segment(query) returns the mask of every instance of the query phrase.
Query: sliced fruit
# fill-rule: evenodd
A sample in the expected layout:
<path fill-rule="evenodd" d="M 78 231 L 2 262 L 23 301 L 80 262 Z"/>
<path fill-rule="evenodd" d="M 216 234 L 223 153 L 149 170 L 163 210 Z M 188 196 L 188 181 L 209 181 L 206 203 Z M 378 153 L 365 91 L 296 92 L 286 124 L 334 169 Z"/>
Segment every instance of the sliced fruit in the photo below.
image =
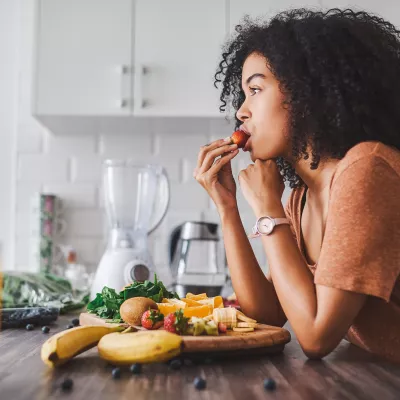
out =
<path fill-rule="evenodd" d="M 185 302 L 187 305 L 191 307 L 196 306 L 200 306 L 203 304 L 199 302 L 189 298 L 190 299 L 186 298 L 182 298 L 181 301 Z"/>
<path fill-rule="evenodd" d="M 215 308 L 223 307 L 223 300 L 221 296 L 216 296 L 214 297 L 213 297 L 201 300 L 198 300 L 199 303 L 204 304 L 210 304 Z"/>
<path fill-rule="evenodd" d="M 42 361 L 50 367 L 55 367 L 63 364 L 77 355 L 96 346 L 100 339 L 105 335 L 124 330 L 124 327 L 117 326 L 113 327 L 103 326 L 82 326 L 69 329 L 56 334 L 51 337 L 42 345 L 41 352 Z"/>
<path fill-rule="evenodd" d="M 104 336 L 98 344 L 98 350 L 101 358 L 115 365 L 129 365 L 135 363 L 143 363 L 164 362 L 180 354 L 182 345 L 182 338 L 178 335 L 161 330 L 143 331 L 135 333 L 115 333 Z"/>
<path fill-rule="evenodd" d="M 252 323 L 257 323 L 257 321 L 253 319 L 248 317 L 240 311 L 238 310 L 236 310 L 237 315 L 237 319 L 241 320 L 242 321 Z"/>
<path fill-rule="evenodd" d="M 244 328 L 232 327 L 233 331 L 238 332 L 244 333 L 249 332 L 253 332 L 254 330 L 254 328 Z"/>
<path fill-rule="evenodd" d="M 219 323 L 221 322 L 223 323 L 229 328 L 235 327 L 237 325 L 236 310 L 235 308 L 228 307 L 226 308 L 215 308 L 213 311 L 213 319 L 215 323 Z"/>
<path fill-rule="evenodd" d="M 208 335 L 213 336 L 217 336 L 219 333 L 217 324 L 213 321 L 209 321 L 209 322 L 205 324 L 205 330 L 207 334 Z"/>
<path fill-rule="evenodd" d="M 214 320 L 213 319 L 213 315 L 211 314 L 205 317 L 203 317 L 203 320 L 208 321 Z"/>
<path fill-rule="evenodd" d="M 257 327 L 257 323 L 243 322 L 238 322 L 237 325 L 238 328 L 255 328 Z"/>
<path fill-rule="evenodd" d="M 191 293 L 187 293 L 186 298 L 191 299 L 196 301 L 201 300 L 207 299 L 208 297 L 206 293 L 202 293 L 202 294 L 195 295 Z"/>
<path fill-rule="evenodd" d="M 181 308 L 178 305 L 169 303 L 157 303 L 158 308 L 160 313 L 164 315 L 164 317 L 171 313 L 173 313 Z"/>
<path fill-rule="evenodd" d="M 184 310 L 184 316 L 189 317 L 197 317 L 202 318 L 212 314 L 213 310 L 212 306 L 208 305 L 201 305 L 203 306 L 191 307 L 186 307 Z"/>
<path fill-rule="evenodd" d="M 181 308 L 185 308 L 187 305 L 188 304 L 183 301 L 173 298 L 171 299 L 167 299 L 169 304 L 173 304 L 177 305 Z"/>

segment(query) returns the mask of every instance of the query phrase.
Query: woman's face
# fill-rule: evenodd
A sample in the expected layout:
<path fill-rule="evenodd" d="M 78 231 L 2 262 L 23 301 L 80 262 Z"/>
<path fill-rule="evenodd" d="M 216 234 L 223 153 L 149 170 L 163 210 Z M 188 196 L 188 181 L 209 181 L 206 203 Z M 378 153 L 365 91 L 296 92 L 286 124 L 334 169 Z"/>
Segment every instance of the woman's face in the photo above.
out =
<path fill-rule="evenodd" d="M 251 53 L 244 62 L 242 73 L 242 86 L 245 96 L 245 101 L 237 112 L 237 118 L 243 122 L 243 130 L 247 131 L 251 135 L 247 146 L 253 162 L 257 159 L 265 160 L 275 158 L 280 156 L 289 158 L 289 142 L 287 133 L 288 111 L 283 105 L 284 97 L 279 88 L 279 83 L 268 68 L 267 61 L 265 57 L 256 53 Z"/>

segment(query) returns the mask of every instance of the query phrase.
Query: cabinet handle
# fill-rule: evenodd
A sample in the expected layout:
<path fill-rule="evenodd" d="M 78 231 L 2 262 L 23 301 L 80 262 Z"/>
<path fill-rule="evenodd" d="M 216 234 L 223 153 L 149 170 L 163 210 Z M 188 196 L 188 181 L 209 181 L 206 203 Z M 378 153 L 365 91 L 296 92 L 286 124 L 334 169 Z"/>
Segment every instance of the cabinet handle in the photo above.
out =
<path fill-rule="evenodd" d="M 136 70 L 137 99 L 137 103 L 140 108 L 145 108 L 148 106 L 148 102 L 143 98 L 143 77 L 149 73 L 149 69 L 143 65 L 139 65 L 137 69 Z"/>
<path fill-rule="evenodd" d="M 129 101 L 125 98 L 124 94 L 125 82 L 124 76 L 128 74 L 129 70 L 129 66 L 125 65 L 118 65 L 116 69 L 119 74 L 121 75 L 120 80 L 120 98 L 117 102 L 117 107 L 119 108 L 123 108 L 127 107 Z"/>

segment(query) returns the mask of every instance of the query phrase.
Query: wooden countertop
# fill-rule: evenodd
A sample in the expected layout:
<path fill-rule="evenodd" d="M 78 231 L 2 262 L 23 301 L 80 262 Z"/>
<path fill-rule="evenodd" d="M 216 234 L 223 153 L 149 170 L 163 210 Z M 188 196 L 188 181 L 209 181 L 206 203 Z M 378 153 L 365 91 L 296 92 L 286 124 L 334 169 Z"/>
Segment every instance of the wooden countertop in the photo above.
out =
<path fill-rule="evenodd" d="M 79 356 L 64 366 L 53 370 L 44 365 L 40 358 L 40 349 L 42 344 L 50 335 L 43 334 L 38 327 L 33 331 L 11 329 L 0 332 L 0 398 L 13 400 L 72 399 L 76 400 L 125 399 L 173 400 L 186 399 L 234 399 L 241 400 L 264 399 L 304 400 L 325 399 L 351 399 L 392 400 L 400 398 L 400 366 L 383 361 L 343 340 L 336 350 L 321 361 L 309 360 L 304 356 L 292 331 L 292 341 L 286 345 L 284 352 L 278 355 L 235 359 L 207 360 L 189 365 L 184 365 L 177 371 L 170 370 L 166 364 L 144 365 L 142 375 L 132 375 L 128 369 L 122 369 L 121 380 L 112 380 L 111 367 L 98 357 L 96 348 Z M 75 315 L 61 316 L 55 325 L 51 326 L 51 335 L 63 329 Z M 197 375 L 207 379 L 207 389 L 197 392 L 192 382 Z M 266 392 L 263 387 L 263 380 L 268 377 L 273 378 L 278 386 L 274 392 Z M 68 393 L 61 393 L 60 384 L 65 378 L 71 378 L 74 382 L 73 390 Z"/>

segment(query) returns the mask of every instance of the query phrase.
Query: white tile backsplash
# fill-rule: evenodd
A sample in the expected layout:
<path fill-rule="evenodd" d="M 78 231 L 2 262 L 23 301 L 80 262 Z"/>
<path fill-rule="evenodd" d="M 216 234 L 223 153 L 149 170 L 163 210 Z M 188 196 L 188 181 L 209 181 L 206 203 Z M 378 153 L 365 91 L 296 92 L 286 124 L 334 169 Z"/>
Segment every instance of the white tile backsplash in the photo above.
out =
<path fill-rule="evenodd" d="M 182 132 L 182 124 L 176 124 L 173 119 L 164 119 L 165 125 L 160 121 L 141 126 L 141 132 L 93 135 L 54 136 L 43 128 L 39 131 L 38 126 L 32 127 L 33 138 L 27 139 L 27 144 L 19 146 L 18 155 L 18 178 L 16 194 L 16 265 L 21 269 L 28 265 L 28 230 L 26 223 L 29 216 L 29 203 L 31 195 L 40 190 L 60 196 L 65 204 L 64 216 L 68 225 L 66 236 L 60 242 L 72 245 L 78 252 L 79 259 L 90 267 L 95 268 L 105 248 L 107 237 L 107 222 L 105 213 L 102 186 L 102 164 L 105 158 L 131 158 L 140 163 L 155 163 L 163 165 L 166 169 L 171 183 L 171 197 L 170 208 L 163 222 L 149 238 L 149 244 L 154 262 L 165 272 L 169 261 L 169 236 L 174 227 L 188 220 L 199 220 L 219 223 L 219 217 L 214 205 L 206 192 L 193 177 L 193 171 L 196 166 L 198 152 L 201 146 L 210 141 L 225 137 L 231 133 L 233 123 L 215 119 L 204 120 L 193 119 L 192 123 L 187 122 L 188 133 Z M 233 173 L 237 183 L 237 192 L 239 207 L 246 232 L 250 232 L 255 217 L 241 194 L 237 179 L 240 170 L 246 168 L 251 161 L 248 154 L 241 152 L 232 162 Z M 252 241 L 251 244 L 262 269 L 267 271 L 266 260 L 260 241 Z M 27 137 L 30 124 L 22 124 L 19 133 L 21 139 Z M 220 248 L 223 255 L 222 232 L 220 228 L 221 241 Z M 173 130 L 174 126 L 180 126 L 178 134 Z M 284 198 L 285 203 L 289 191 L 285 191 Z M 155 130 L 162 125 L 161 133 Z"/>

